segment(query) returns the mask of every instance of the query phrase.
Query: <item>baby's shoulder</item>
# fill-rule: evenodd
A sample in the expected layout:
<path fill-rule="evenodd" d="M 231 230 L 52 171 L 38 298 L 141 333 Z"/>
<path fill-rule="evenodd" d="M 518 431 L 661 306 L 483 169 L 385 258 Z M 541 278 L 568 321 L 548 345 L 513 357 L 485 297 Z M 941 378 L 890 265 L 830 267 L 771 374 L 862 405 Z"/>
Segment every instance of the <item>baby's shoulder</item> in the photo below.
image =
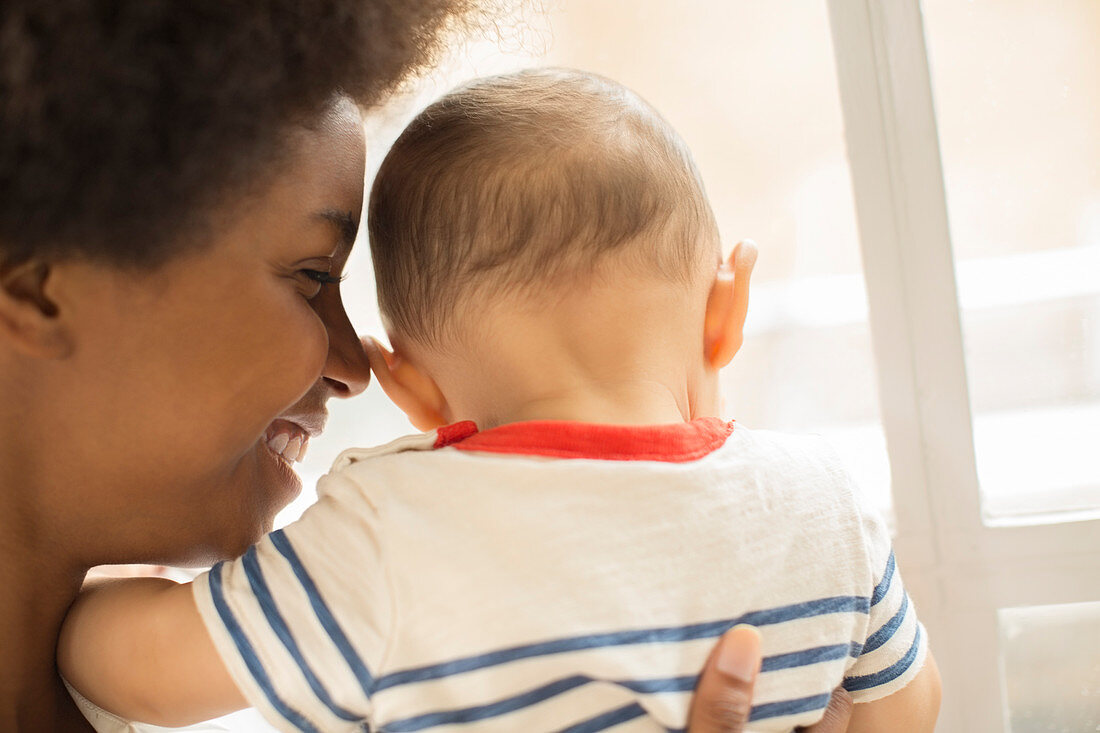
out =
<path fill-rule="evenodd" d="M 816 484 L 850 485 L 850 480 L 842 459 L 833 447 L 821 435 L 788 433 L 769 430 L 751 429 L 738 425 L 721 451 L 725 459 L 756 471 L 765 476 L 804 479 Z"/>
<path fill-rule="evenodd" d="M 731 480 L 742 484 L 740 495 L 755 495 L 774 512 L 787 512 L 795 522 L 800 517 L 813 517 L 815 526 L 822 526 L 824 522 L 835 522 L 834 527 L 856 525 L 861 514 L 861 499 L 840 456 L 825 439 L 818 435 L 785 433 L 776 431 L 751 429 L 738 426 L 717 456 L 716 469 Z"/>
<path fill-rule="evenodd" d="M 435 450 L 447 440 L 441 429 L 428 432 L 407 435 L 378 446 L 347 448 L 336 457 L 327 473 L 317 483 L 318 500 L 344 501 L 366 500 L 375 505 L 385 502 L 385 497 L 395 491 L 403 494 L 420 484 L 437 484 L 439 479 L 428 476 L 432 471 L 439 472 L 435 458 L 446 451 Z"/>
<path fill-rule="evenodd" d="M 330 474 L 347 471 L 357 464 L 367 464 L 386 457 L 411 452 L 431 451 L 436 445 L 438 438 L 435 431 L 430 432 L 406 435 L 377 446 L 363 447 L 353 447 L 343 450 L 335 459 L 330 470 Z"/>

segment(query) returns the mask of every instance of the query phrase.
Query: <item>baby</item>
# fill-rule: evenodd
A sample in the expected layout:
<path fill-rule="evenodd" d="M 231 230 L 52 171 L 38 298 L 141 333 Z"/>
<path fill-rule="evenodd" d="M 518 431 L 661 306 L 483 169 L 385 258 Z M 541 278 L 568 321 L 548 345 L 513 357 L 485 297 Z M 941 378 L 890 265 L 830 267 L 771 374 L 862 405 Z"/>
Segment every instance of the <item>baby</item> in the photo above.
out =
<path fill-rule="evenodd" d="M 716 224 L 688 150 L 667 123 L 639 97 L 607 79 L 568 70 L 542 69 L 479 80 L 424 109 L 393 146 L 374 183 L 367 216 L 380 304 L 394 351 L 370 343 L 372 366 L 387 394 L 423 432 L 378 448 L 345 450 L 318 486 L 319 501 L 296 523 L 269 535 L 237 561 L 219 564 L 188 586 L 119 585 L 84 595 L 68 619 L 59 658 L 65 675 L 82 693 L 109 709 L 178 724 L 208 717 L 242 695 L 282 730 L 673 730 L 685 728 L 690 693 L 716 637 L 739 622 L 759 627 L 765 659 L 755 690 L 754 731 L 784 731 L 819 720 L 834 687 L 844 685 L 857 703 L 850 730 L 931 731 L 940 687 L 923 631 L 894 562 L 886 527 L 854 490 L 838 459 L 820 440 L 750 430 L 720 417 L 717 375 L 741 347 L 755 247 L 743 242 L 722 262 Z"/>

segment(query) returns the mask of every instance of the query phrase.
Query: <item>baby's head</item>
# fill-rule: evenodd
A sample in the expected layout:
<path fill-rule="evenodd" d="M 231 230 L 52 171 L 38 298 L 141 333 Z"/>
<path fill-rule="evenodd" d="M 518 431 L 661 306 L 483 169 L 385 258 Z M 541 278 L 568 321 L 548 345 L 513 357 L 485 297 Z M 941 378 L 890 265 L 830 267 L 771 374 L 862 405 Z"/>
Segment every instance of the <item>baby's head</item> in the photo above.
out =
<path fill-rule="evenodd" d="M 379 170 L 370 198 L 368 224 L 380 308 L 396 352 L 380 375 L 387 390 L 420 427 L 466 417 L 490 424 L 526 417 L 567 417 L 561 398 L 570 394 L 597 411 L 634 398 L 626 382 L 657 381 L 674 393 L 686 416 L 713 412 L 713 372 L 737 350 L 743 317 L 726 329 L 735 296 L 731 271 L 721 265 L 717 227 L 698 174 L 683 142 L 654 109 L 632 92 L 606 78 L 564 69 L 536 69 L 478 80 L 456 90 L 425 109 L 396 141 Z M 746 251 L 743 286 L 753 254 Z M 406 386 L 416 394 L 397 395 Z"/>

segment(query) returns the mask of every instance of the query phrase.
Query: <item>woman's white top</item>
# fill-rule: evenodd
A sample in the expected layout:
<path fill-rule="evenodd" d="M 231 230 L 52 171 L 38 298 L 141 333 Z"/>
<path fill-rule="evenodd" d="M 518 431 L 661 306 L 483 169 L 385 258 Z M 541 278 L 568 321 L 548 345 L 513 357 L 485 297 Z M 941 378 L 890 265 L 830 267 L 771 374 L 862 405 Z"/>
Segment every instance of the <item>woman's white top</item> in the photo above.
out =
<path fill-rule="evenodd" d="M 101 708 L 90 701 L 65 682 L 66 687 L 80 711 L 98 733 L 161 733 L 173 731 L 185 731 L 189 733 L 223 733 L 232 729 L 213 722 L 180 728 L 169 728 L 127 721 Z"/>

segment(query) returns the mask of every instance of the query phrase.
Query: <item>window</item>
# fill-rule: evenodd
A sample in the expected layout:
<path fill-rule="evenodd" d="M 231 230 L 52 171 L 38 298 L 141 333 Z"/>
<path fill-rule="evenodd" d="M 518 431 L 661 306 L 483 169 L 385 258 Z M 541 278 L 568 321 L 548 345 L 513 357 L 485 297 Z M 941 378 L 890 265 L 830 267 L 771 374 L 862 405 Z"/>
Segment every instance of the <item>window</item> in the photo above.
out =
<path fill-rule="evenodd" d="M 1002 646 L 997 614 L 1012 607 L 1090 602 L 1100 599 L 1100 523 L 1087 515 L 1099 508 L 1086 490 L 1069 503 L 1087 511 L 1065 512 L 1067 502 L 1057 496 L 1064 469 L 1077 464 L 1087 476 L 1091 450 L 1069 450 L 1035 471 L 1043 455 L 1017 463 L 1021 444 L 999 442 L 998 436 L 1018 439 L 996 421 L 1019 409 L 1067 410 L 1067 421 L 1047 423 L 1068 431 L 1071 417 L 1088 426 L 1089 390 L 1070 388 L 1027 398 L 1004 389 L 997 398 L 990 380 L 1010 379 L 1025 387 L 1027 369 L 1046 380 L 1059 369 L 1055 362 L 1029 366 L 1022 352 L 993 369 L 981 359 L 980 340 L 996 340 L 1000 324 L 982 321 L 982 312 L 1018 321 L 1010 336 L 1022 342 L 1028 333 L 1059 341 L 1054 325 L 1065 315 L 1060 288 L 1074 287 L 1074 268 L 1084 267 L 1089 255 L 1072 250 L 1076 265 L 1059 265 L 1069 243 L 992 239 L 961 226 L 957 268 L 952 246 L 938 136 L 953 156 L 986 144 L 956 133 L 995 96 L 976 97 L 972 88 L 964 108 L 945 86 L 937 121 L 931 82 L 974 72 L 945 49 L 936 78 L 930 75 L 920 4 L 915 0 L 830 0 L 830 11 L 864 258 L 884 423 L 891 460 L 898 533 L 896 543 L 914 597 L 929 629 L 944 678 L 945 696 L 940 728 L 949 731 L 1007 731 L 1000 658 L 1018 659 L 1019 647 Z M 963 43 L 985 48 L 1012 27 L 1019 53 L 1038 54 L 1032 43 L 1051 32 L 1051 15 L 1077 14 L 1064 28 L 1096 38 L 1096 5 L 929 2 L 930 33 L 935 50 Z M 998 150 L 990 169 L 976 168 L 994 188 L 949 179 L 954 223 L 976 216 L 983 205 L 1004 206 L 1003 195 L 1035 156 L 1031 147 L 1056 133 L 1053 108 L 1045 108 L 1029 134 L 1017 134 L 1012 148 Z M 1056 193 L 1046 197 L 1035 186 L 1024 188 L 1007 208 L 1015 218 L 1023 208 L 1041 212 L 1043 197 L 1061 207 L 1082 191 L 1065 191 L 1066 181 L 1043 179 Z M 1013 103 L 1051 107 L 1032 97 L 1018 98 L 1035 80 L 1010 88 L 1012 63 L 999 87 Z M 1005 284 L 1019 271 L 1063 273 L 1021 289 Z M 1063 359 L 1091 336 L 1083 332 L 1046 351 Z M 1047 207 L 1037 221 L 1050 220 L 1050 231 L 1066 231 L 1064 216 Z M 1095 165 L 1083 178 L 1086 196 L 1096 196 Z M 989 119 L 976 134 L 994 137 L 1005 133 Z M 1033 488 L 1018 492 L 1020 466 L 1026 465 Z M 947 158 L 947 171 L 969 172 L 963 158 Z M 966 29 L 967 13 L 995 15 Z M 979 467 L 986 483 L 985 506 L 979 488 Z M 1037 328 L 1022 321 L 1025 317 L 1046 322 Z M 1072 42 L 1055 34 L 1055 44 Z M 1087 167 L 1087 151 L 1077 151 Z M 1003 464 L 1016 469 L 998 473 Z"/>
<path fill-rule="evenodd" d="M 1089 0 L 1068 0 L 1036 6 L 981 0 L 963 4 L 942 0 L 925 0 L 927 31 L 956 267 L 983 513 L 990 522 L 1028 521 L 1028 516 L 1100 512 L 1100 465 L 1086 445 L 1100 435 L 1100 58 L 1095 42 L 1100 26 L 1100 8 Z"/>
<path fill-rule="evenodd" d="M 1061 605 L 1002 609 L 999 613 L 1000 641 L 1002 652 L 1002 676 L 1005 698 L 1006 715 L 1013 733 L 1042 733 L 1048 731 L 1094 731 L 1100 716 L 1100 659 L 1097 654 L 1100 644 L 1100 603 L 1076 603 Z"/>

